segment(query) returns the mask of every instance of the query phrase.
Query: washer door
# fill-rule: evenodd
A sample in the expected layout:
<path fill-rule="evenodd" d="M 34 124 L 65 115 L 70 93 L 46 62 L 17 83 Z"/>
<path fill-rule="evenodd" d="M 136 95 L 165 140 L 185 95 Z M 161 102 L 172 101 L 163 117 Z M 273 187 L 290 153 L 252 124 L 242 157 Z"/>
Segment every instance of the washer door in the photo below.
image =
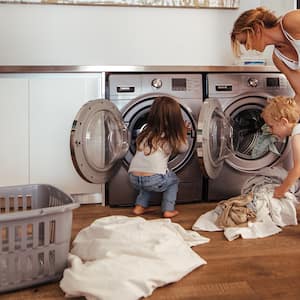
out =
<path fill-rule="evenodd" d="M 73 123 L 70 139 L 71 156 L 75 168 L 81 177 L 87 181 L 93 183 L 103 183 L 107 182 L 120 166 L 121 160 L 127 152 L 129 145 L 129 137 L 127 133 L 127 129 L 122 119 L 121 113 L 118 109 L 111 101 L 104 99 L 98 99 L 86 103 L 77 114 Z"/>
<path fill-rule="evenodd" d="M 226 116 L 225 116 L 217 99 L 213 99 L 211 98 L 203 104 L 199 115 L 197 133 L 197 154 L 202 171 L 204 175 L 212 179 L 216 178 L 221 172 L 225 159 L 232 150 L 232 128 L 229 121 Z"/>
<path fill-rule="evenodd" d="M 167 94 L 159 93 L 152 93 L 148 94 L 145 94 L 132 100 L 122 109 L 122 113 L 123 119 L 127 127 L 131 137 L 131 141 L 129 150 L 126 154 L 124 158 L 124 162 L 127 168 L 130 163 L 132 158 L 136 151 L 136 139 L 141 130 L 143 129 L 146 124 L 149 111 L 152 104 L 155 98 L 159 96 L 167 96 L 172 98 L 179 102 L 181 107 L 183 119 L 191 124 L 191 129 L 188 133 L 188 140 L 189 146 L 186 152 L 171 156 L 168 163 L 168 168 L 176 172 L 180 170 L 188 163 L 194 152 L 196 140 L 196 126 L 195 121 L 189 108 L 180 103 L 179 99 L 173 96 Z"/>

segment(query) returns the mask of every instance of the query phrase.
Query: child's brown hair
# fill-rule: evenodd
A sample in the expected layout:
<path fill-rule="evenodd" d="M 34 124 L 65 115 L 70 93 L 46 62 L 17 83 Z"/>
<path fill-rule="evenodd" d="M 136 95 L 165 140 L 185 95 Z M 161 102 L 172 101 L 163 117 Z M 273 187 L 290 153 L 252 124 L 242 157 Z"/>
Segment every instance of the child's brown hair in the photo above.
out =
<path fill-rule="evenodd" d="M 146 125 L 142 132 L 139 135 L 137 139 L 137 146 L 139 150 L 142 150 L 145 145 L 142 144 L 145 139 L 147 140 L 147 145 L 149 148 L 149 153 L 156 151 L 158 147 L 162 147 L 167 144 L 171 152 L 176 153 L 182 144 L 187 142 L 186 137 L 187 132 L 184 120 L 182 116 L 180 105 L 175 99 L 166 96 L 162 96 L 156 98 L 153 103 L 149 112 Z"/>

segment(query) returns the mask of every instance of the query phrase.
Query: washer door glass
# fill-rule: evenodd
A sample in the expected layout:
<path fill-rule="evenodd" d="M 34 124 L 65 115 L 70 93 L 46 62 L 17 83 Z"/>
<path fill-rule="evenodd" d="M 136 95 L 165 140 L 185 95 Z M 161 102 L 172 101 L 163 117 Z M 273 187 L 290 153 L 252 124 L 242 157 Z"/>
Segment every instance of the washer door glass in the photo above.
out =
<path fill-rule="evenodd" d="M 289 148 L 288 146 L 289 140 L 285 139 L 281 141 L 264 130 L 264 121 L 261 116 L 261 113 L 265 105 L 267 100 L 265 97 L 254 96 L 237 99 L 224 110 L 225 115 L 230 118 L 233 129 L 233 147 L 234 151 L 230 153 L 225 162 L 235 169 L 245 172 L 249 172 L 256 171 L 260 169 L 274 164 L 284 157 Z"/>
<path fill-rule="evenodd" d="M 72 127 L 70 140 L 71 154 L 73 163 L 75 168 L 81 177 L 87 181 L 93 183 L 104 183 L 108 181 L 118 168 L 121 160 L 127 152 L 129 143 L 129 137 L 127 133 L 127 129 L 122 119 L 121 113 L 113 103 L 104 99 L 101 99 L 88 102 L 82 107 L 76 116 Z"/>
<path fill-rule="evenodd" d="M 212 179 L 216 178 L 222 170 L 223 164 L 225 159 L 232 150 L 232 128 L 229 121 L 225 116 L 218 101 L 215 99 L 210 99 L 205 101 L 201 109 L 198 121 L 197 136 L 197 154 L 203 174 Z"/>
<path fill-rule="evenodd" d="M 187 139 L 188 139 L 189 146 L 186 152 L 177 154 L 170 157 L 168 164 L 168 168 L 176 173 L 180 170 L 189 162 L 191 158 L 194 153 L 196 138 L 196 126 L 195 121 L 192 116 L 188 108 L 179 102 L 181 101 L 175 97 L 166 94 L 160 93 L 152 93 L 150 94 L 146 94 L 140 97 L 136 98 L 129 102 L 127 106 L 122 109 L 122 113 L 123 119 L 128 128 L 131 137 L 131 141 L 129 150 L 126 154 L 124 158 L 124 162 L 127 167 L 130 163 L 132 158 L 136 151 L 136 139 L 138 135 L 144 127 L 146 125 L 148 113 L 155 98 L 159 96 L 167 96 L 173 98 L 180 103 L 181 109 L 182 115 L 184 120 L 188 122 L 191 126 Z"/>

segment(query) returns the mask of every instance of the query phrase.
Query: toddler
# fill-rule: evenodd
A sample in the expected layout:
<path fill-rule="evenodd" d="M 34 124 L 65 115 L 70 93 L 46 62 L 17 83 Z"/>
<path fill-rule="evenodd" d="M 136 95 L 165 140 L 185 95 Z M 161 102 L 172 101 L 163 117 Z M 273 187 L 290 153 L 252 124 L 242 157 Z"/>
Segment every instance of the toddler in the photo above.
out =
<path fill-rule="evenodd" d="M 293 155 L 293 168 L 289 171 L 287 176 L 284 180 L 281 185 L 275 188 L 274 193 L 274 198 L 280 198 L 284 197 L 284 195 L 300 176 L 300 124 L 298 124 L 299 118 L 299 114 L 297 110 L 297 105 L 295 99 L 288 97 L 279 96 L 268 100 L 269 101 L 261 114 L 265 122 L 269 126 L 271 133 L 281 139 L 283 139 L 286 137 L 291 136 L 291 143 Z"/>

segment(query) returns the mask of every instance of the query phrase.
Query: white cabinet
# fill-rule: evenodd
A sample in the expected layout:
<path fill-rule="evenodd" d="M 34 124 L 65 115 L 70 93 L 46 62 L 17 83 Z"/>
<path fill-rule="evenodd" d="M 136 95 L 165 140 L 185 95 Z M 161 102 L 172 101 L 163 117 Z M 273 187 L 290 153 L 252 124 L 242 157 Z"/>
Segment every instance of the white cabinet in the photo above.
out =
<path fill-rule="evenodd" d="M 0 186 L 24 184 L 29 182 L 28 176 L 29 172 L 29 152 L 28 101 L 28 80 L 17 76 L 10 76 L 0 75 L 0 135 L 1 139 L 0 148 Z"/>
<path fill-rule="evenodd" d="M 96 99 L 101 97 L 101 74 L 42 74 L 30 79 L 29 84 L 30 102 L 29 100 L 30 124 L 30 183 L 50 183 L 70 194 L 83 194 L 98 193 L 102 191 L 102 185 L 91 184 L 83 180 L 74 169 L 71 158 L 69 145 L 70 137 L 70 133 L 73 121 L 77 113 L 83 104 L 90 100 Z"/>
<path fill-rule="evenodd" d="M 58 74 L 45 73 L 41 74 L 0 74 L 0 134 L 1 138 L 0 155 L 0 186 L 33 183 L 43 183 L 52 184 L 70 194 L 84 194 L 79 198 L 91 199 L 91 201 L 104 202 L 104 185 L 88 183 L 81 178 L 74 168 L 72 163 L 69 144 L 71 127 L 74 119 L 81 106 L 88 101 L 103 97 L 101 73 L 64 73 Z"/>

